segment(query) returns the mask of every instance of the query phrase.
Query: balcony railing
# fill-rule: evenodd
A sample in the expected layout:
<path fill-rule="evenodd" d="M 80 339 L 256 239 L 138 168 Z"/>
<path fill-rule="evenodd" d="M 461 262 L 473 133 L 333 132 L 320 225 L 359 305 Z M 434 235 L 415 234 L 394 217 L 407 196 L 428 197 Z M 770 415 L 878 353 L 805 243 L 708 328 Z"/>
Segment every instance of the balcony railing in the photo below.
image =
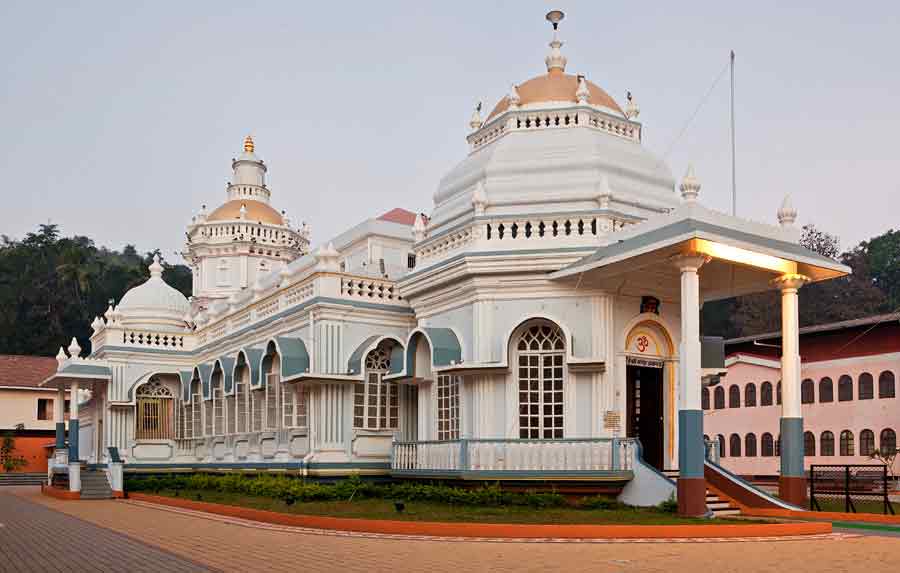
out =
<path fill-rule="evenodd" d="M 637 451 L 636 439 L 598 438 L 594 439 L 521 440 L 513 439 L 464 439 L 449 441 L 398 441 L 393 443 L 391 463 L 392 472 L 396 474 L 458 474 L 478 472 L 497 473 L 543 472 L 566 473 L 609 472 L 624 472 L 632 469 Z"/>

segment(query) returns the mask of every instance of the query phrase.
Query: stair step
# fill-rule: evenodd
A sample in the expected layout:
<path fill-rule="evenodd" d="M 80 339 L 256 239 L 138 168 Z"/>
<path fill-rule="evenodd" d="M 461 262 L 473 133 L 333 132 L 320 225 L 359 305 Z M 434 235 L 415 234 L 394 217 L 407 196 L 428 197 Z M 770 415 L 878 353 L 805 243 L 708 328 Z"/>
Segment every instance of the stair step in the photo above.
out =
<path fill-rule="evenodd" d="M 713 512 L 716 517 L 729 516 L 734 516 L 741 515 L 741 511 L 738 509 L 726 509 L 724 510 L 718 510 Z"/>

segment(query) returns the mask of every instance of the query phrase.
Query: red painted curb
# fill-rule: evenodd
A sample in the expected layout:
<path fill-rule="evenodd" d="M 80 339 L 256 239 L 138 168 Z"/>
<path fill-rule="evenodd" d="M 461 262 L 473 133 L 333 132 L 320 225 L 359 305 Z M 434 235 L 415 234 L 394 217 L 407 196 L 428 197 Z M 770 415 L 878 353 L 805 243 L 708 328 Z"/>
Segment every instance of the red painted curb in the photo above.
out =
<path fill-rule="evenodd" d="M 51 486 L 41 484 L 41 493 L 50 497 L 62 500 L 76 500 L 80 499 L 80 492 L 74 492 Z"/>
<path fill-rule="evenodd" d="M 288 514 L 220 504 L 136 493 L 131 493 L 128 498 L 135 500 L 273 524 L 300 527 L 370 533 L 451 537 L 514 538 L 622 539 L 645 538 L 710 538 L 765 537 L 826 534 L 832 532 L 831 524 L 826 522 L 728 525 L 603 525 L 581 524 L 572 525 L 455 523 L 373 520 Z"/>
<path fill-rule="evenodd" d="M 807 511 L 794 511 L 782 509 L 764 509 L 742 508 L 742 512 L 750 516 L 813 520 L 840 521 L 850 521 L 889 524 L 893 525 L 900 524 L 900 515 L 865 514 L 859 513 L 829 512 Z"/>

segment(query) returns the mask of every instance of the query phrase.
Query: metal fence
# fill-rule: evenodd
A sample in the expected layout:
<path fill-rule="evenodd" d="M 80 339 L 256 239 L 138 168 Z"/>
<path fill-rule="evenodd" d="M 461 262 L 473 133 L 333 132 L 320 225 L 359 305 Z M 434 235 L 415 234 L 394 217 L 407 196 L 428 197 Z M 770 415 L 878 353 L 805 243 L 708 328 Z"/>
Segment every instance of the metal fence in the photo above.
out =
<path fill-rule="evenodd" d="M 883 465 L 811 465 L 809 477 L 810 499 L 810 509 L 817 511 L 833 511 L 874 513 L 876 508 L 886 514 L 895 514 L 888 495 L 888 467 Z"/>

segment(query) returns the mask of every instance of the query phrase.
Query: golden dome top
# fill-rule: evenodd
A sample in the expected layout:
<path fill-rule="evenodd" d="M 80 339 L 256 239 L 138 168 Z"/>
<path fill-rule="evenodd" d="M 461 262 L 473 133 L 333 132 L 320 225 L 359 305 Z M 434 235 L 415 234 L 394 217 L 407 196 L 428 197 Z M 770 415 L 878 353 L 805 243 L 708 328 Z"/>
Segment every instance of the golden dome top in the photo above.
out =
<path fill-rule="evenodd" d="M 571 103 L 577 103 L 578 76 L 565 73 L 558 69 L 553 69 L 548 73 L 531 79 L 515 87 L 519 96 L 519 106 L 525 106 L 529 104 L 558 102 Z M 586 81 L 589 93 L 588 103 L 591 105 L 605 107 L 624 115 L 620 107 L 608 93 L 590 81 Z M 510 104 L 508 95 L 498 102 L 487 118 L 486 123 L 507 110 Z"/>
<path fill-rule="evenodd" d="M 254 142 L 251 135 L 247 135 L 244 140 L 243 147 L 244 151 L 248 153 L 254 153 Z"/>
<path fill-rule="evenodd" d="M 268 204 L 253 200 L 247 199 L 238 199 L 228 201 L 216 209 L 207 217 L 207 221 L 216 221 L 237 220 L 241 219 L 241 207 L 243 206 L 245 210 L 245 215 L 244 219 L 249 222 L 261 222 L 276 225 L 284 225 L 284 220 L 281 214 L 275 209 Z"/>

